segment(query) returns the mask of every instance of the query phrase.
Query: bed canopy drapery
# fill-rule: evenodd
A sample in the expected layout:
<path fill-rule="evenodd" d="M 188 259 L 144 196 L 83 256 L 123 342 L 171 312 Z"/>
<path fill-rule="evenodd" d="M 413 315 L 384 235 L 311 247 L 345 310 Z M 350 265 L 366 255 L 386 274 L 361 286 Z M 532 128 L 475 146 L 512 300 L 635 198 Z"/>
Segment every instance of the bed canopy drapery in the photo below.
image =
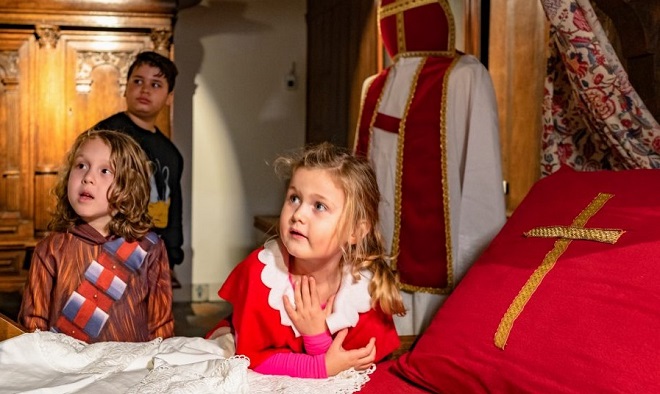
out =
<path fill-rule="evenodd" d="M 542 176 L 550 175 L 564 165 L 583 171 L 606 169 L 617 170 L 643 168 L 660 168 L 660 126 L 646 107 L 630 82 L 627 75 L 605 33 L 589 0 L 540 0 L 550 23 L 550 44 L 547 71 L 544 88 L 541 169 Z M 649 75 L 650 84 L 654 76 Z"/>

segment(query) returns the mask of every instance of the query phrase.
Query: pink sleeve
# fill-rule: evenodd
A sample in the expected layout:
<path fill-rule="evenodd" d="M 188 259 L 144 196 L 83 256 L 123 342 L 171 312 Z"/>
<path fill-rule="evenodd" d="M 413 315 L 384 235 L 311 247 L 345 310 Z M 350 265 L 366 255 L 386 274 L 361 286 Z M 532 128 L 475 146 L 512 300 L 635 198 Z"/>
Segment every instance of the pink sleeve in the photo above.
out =
<path fill-rule="evenodd" d="M 311 335 L 309 336 L 303 335 L 303 340 L 306 354 L 313 355 L 325 354 L 328 350 L 332 343 L 333 339 L 331 335 L 327 331 L 316 335 Z"/>
<path fill-rule="evenodd" d="M 309 378 L 327 378 L 327 372 L 325 364 L 325 354 L 312 355 L 296 353 L 277 353 L 269 357 L 253 370 L 259 373 L 273 375 L 286 375 L 294 377 Z"/>

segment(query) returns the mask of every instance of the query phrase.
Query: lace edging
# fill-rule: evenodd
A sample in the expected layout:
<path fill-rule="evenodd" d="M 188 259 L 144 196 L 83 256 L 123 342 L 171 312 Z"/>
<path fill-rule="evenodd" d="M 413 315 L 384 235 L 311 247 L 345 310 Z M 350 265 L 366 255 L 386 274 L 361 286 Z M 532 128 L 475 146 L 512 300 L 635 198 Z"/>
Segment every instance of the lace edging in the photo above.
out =
<path fill-rule="evenodd" d="M 372 276 L 371 272 L 364 270 L 360 272 L 360 280 L 354 281 L 350 271 L 350 267 L 345 267 L 340 288 L 335 298 L 333 313 L 327 319 L 328 328 L 332 334 L 344 328 L 355 326 L 359 319 L 359 314 L 371 310 L 371 299 L 368 288 Z M 280 321 L 282 325 L 291 326 L 297 338 L 300 334 L 299 331 L 295 328 L 284 307 L 282 296 L 286 295 L 295 306 L 293 288 L 289 280 L 289 271 L 276 240 L 270 240 L 265 245 L 263 250 L 259 252 L 258 258 L 265 266 L 261 275 L 262 283 L 271 289 L 269 293 L 268 302 L 270 307 L 280 312 Z"/>

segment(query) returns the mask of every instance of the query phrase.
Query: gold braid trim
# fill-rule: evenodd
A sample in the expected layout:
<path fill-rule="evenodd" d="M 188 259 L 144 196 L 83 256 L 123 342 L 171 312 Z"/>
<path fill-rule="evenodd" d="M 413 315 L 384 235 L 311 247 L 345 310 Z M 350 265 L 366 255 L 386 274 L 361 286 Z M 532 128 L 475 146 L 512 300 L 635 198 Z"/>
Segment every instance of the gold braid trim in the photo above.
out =
<path fill-rule="evenodd" d="M 392 60 L 394 63 L 401 58 L 416 57 L 455 57 L 457 54 L 455 49 L 444 51 L 416 51 L 400 52 L 396 54 Z"/>
<path fill-rule="evenodd" d="M 397 52 L 406 52 L 406 45 L 405 26 L 404 13 L 396 13 L 397 39 Z"/>
<path fill-rule="evenodd" d="M 381 19 L 397 14 L 402 13 L 405 11 L 418 7 L 430 4 L 438 3 L 438 0 L 399 0 L 385 6 L 380 7 L 378 11 L 378 18 Z"/>
<path fill-rule="evenodd" d="M 567 226 L 551 226 L 547 227 L 538 227 L 523 233 L 527 237 L 559 238 L 596 241 L 600 242 L 613 244 L 617 242 L 619 238 L 624 232 L 623 230 L 613 229 L 596 229 L 578 228 Z"/>
<path fill-rule="evenodd" d="M 572 241 L 572 239 L 560 238 L 555 243 L 553 249 L 548 252 L 540 265 L 532 274 L 510 305 L 500 322 L 494 337 L 494 342 L 495 346 L 503 350 L 505 346 L 515 321 L 522 312 L 524 308 L 546 275 L 554 266 L 559 258 L 566 250 Z M 614 196 L 611 194 L 599 193 L 585 209 L 576 217 L 571 225 L 572 228 L 584 227 L 587 221 L 599 211 L 609 199 Z"/>

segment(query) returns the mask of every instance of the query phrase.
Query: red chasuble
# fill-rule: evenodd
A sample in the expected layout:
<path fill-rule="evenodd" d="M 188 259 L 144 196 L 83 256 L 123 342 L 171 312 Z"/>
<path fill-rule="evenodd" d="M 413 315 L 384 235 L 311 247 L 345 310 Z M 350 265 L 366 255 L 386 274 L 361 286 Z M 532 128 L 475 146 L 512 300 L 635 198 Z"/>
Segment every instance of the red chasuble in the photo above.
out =
<path fill-rule="evenodd" d="M 370 157 L 376 168 L 381 194 L 386 195 L 380 211 L 386 243 L 393 258 L 393 267 L 398 271 L 403 290 L 448 294 L 454 286 L 446 154 L 447 146 L 446 116 L 448 76 L 458 57 L 454 49 L 453 22 L 448 3 L 444 1 L 409 2 L 396 0 L 381 0 L 378 11 L 380 32 L 389 55 L 394 59 L 395 63 L 376 76 L 365 92 L 357 130 L 356 153 Z M 374 138 L 374 132 L 396 134 L 396 144 L 383 143 Z"/>
<path fill-rule="evenodd" d="M 446 107 L 446 78 L 456 58 L 448 57 L 427 57 L 422 61 L 409 88 L 408 103 L 404 116 L 400 119 L 377 112 L 389 70 L 384 70 L 372 83 L 367 90 L 360 120 L 356 153 L 369 156 L 372 131 L 374 127 L 383 131 L 398 134 L 397 168 L 394 214 L 394 228 L 384 231 L 393 231 L 391 253 L 396 257 L 395 266 L 404 289 L 417 290 L 421 288 L 446 289 L 450 286 L 451 262 L 447 257 L 450 253 L 449 220 L 445 156 L 445 115 L 443 111 Z"/>

